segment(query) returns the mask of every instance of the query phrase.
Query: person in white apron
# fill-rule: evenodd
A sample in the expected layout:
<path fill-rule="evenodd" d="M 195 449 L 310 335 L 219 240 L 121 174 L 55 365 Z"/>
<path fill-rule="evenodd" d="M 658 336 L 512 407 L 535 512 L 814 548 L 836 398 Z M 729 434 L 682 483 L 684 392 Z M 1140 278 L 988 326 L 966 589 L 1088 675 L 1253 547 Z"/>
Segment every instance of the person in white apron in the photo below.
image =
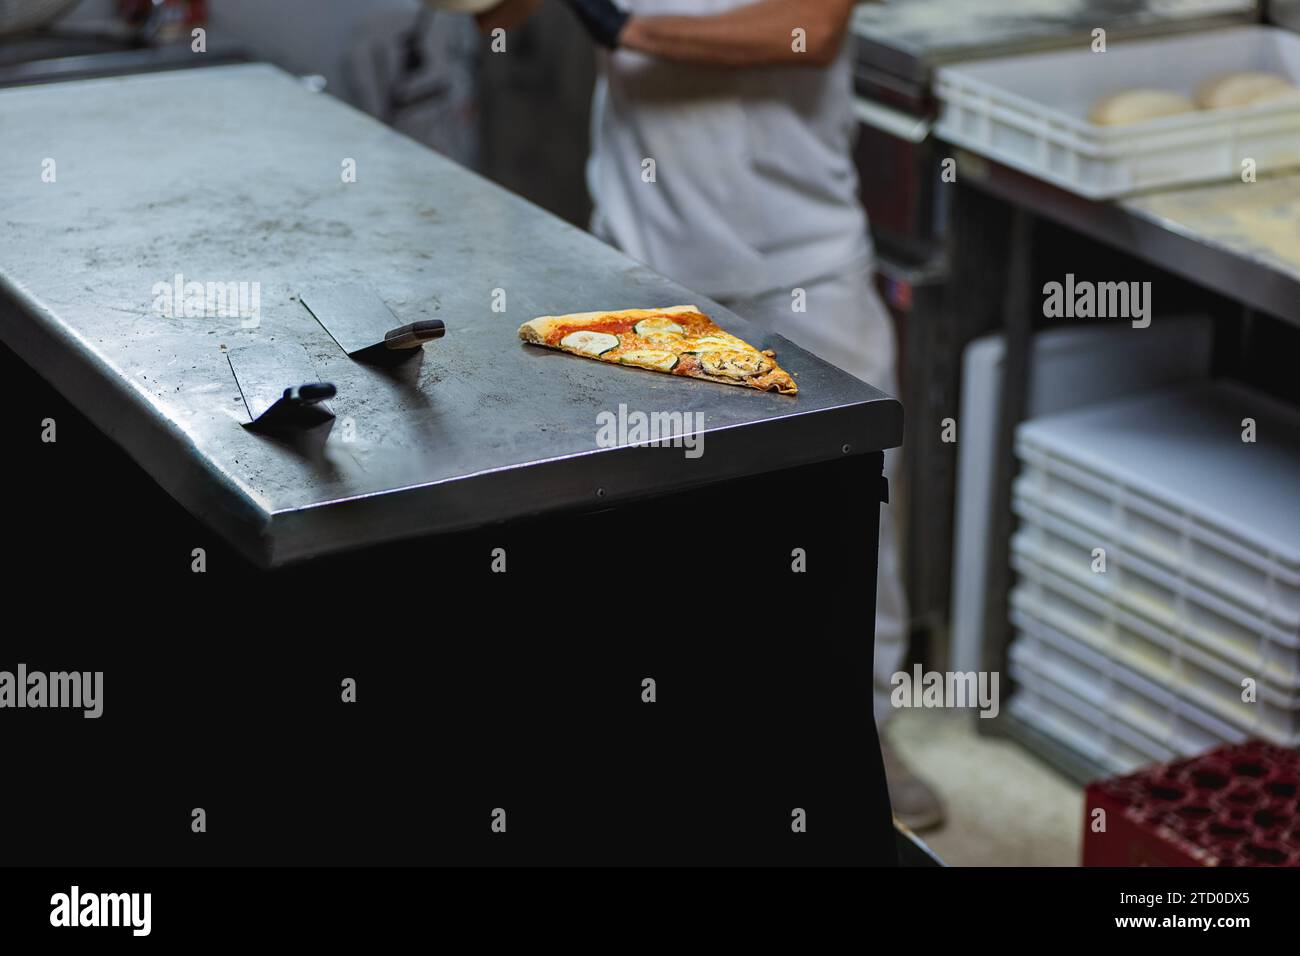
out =
<path fill-rule="evenodd" d="M 564 0 L 602 47 L 593 101 L 591 151 L 586 174 L 594 208 L 591 231 L 627 254 L 888 393 L 897 394 L 894 329 L 873 285 L 873 253 L 851 153 L 854 132 L 849 51 L 845 41 L 852 0 Z M 903 665 L 908 617 L 891 506 L 882 511 L 876 626 L 874 713 L 879 727 L 891 716 L 890 679 Z M 937 825 L 944 814 L 938 796 L 884 746 L 887 774 L 896 814 L 915 828 Z M 483 29 L 511 25 L 531 13 L 539 0 L 453 0 L 477 8 Z M 897 456 L 888 454 L 885 473 L 893 480 Z"/>

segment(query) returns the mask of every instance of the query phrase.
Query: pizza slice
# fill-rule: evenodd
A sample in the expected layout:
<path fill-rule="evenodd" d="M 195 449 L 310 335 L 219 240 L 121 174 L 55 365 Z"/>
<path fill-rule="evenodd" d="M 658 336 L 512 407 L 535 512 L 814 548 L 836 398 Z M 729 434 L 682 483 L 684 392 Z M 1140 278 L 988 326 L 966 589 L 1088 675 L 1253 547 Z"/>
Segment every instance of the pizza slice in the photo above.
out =
<path fill-rule="evenodd" d="M 581 313 L 534 318 L 518 329 L 521 340 L 604 361 L 678 375 L 794 395 L 798 390 L 793 378 L 776 364 L 773 351 L 761 351 L 722 329 L 694 306 L 682 305 L 663 308 Z"/>

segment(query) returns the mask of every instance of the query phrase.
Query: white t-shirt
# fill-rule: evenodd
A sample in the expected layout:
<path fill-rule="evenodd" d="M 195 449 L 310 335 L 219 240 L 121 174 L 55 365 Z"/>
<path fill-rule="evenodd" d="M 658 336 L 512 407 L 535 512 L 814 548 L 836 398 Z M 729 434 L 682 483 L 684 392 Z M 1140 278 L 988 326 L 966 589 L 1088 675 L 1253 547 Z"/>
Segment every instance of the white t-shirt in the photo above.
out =
<path fill-rule="evenodd" d="M 854 127 L 848 42 L 832 67 L 716 68 L 669 62 L 622 49 L 601 56 L 592 110 L 592 150 L 586 175 L 595 206 L 592 230 L 650 267 L 715 298 L 755 295 L 778 288 L 791 288 L 857 261 L 870 252 L 865 218 L 857 199 L 857 175 L 850 156 Z M 739 7 L 750 0 L 621 0 L 620 5 L 637 15 L 708 15 Z M 645 160 L 654 160 L 654 181 L 649 183 Z"/>

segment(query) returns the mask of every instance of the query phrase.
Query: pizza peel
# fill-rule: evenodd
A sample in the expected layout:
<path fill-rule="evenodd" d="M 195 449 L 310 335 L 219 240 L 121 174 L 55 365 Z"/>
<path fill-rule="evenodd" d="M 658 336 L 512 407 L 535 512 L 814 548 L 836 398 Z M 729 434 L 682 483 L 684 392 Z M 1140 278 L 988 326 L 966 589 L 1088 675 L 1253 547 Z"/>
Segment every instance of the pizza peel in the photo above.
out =
<path fill-rule="evenodd" d="M 357 361 L 380 362 L 402 361 L 417 354 L 424 342 L 442 337 L 445 332 L 444 322 L 436 319 L 401 325 L 388 307 L 372 289 L 357 285 L 334 285 L 318 287 L 300 295 L 300 300 L 346 354 Z"/>
<path fill-rule="evenodd" d="M 309 360 L 303 348 L 295 343 L 254 342 L 228 349 L 227 358 L 241 395 L 246 414 L 243 425 L 251 430 L 302 429 L 314 427 L 335 417 L 323 401 L 337 394 L 334 384 L 317 382 Z"/>

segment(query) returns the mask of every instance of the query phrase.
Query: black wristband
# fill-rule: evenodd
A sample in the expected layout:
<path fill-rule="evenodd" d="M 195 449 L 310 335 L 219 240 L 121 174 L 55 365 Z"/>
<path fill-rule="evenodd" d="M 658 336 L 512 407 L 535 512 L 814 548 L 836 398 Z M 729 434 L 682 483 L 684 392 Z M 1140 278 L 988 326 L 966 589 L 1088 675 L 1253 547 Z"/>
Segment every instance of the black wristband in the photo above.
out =
<path fill-rule="evenodd" d="M 619 36 L 629 17 L 628 13 L 620 9 L 610 0 L 563 0 L 575 13 L 596 42 L 613 50 L 617 45 Z"/>

